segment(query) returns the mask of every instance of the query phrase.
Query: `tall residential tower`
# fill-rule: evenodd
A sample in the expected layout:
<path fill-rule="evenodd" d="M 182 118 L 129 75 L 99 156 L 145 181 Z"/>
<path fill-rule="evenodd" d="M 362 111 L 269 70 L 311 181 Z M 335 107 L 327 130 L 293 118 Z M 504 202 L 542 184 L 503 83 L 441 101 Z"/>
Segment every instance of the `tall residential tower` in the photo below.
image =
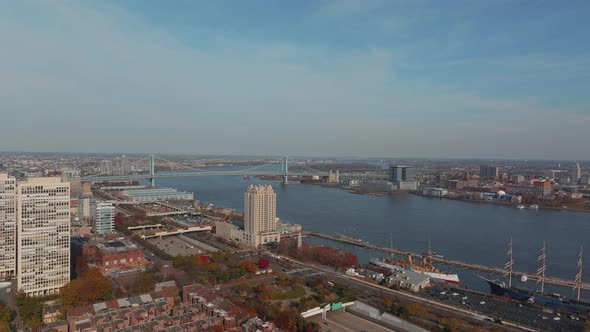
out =
<path fill-rule="evenodd" d="M 0 173 L 0 277 L 4 277 L 13 276 L 16 271 L 16 223 L 17 219 L 16 204 L 16 179 L 4 173 Z"/>
<path fill-rule="evenodd" d="M 70 187 L 69 182 L 64 182 L 59 178 L 51 177 L 43 178 L 30 178 L 17 184 L 17 288 L 32 296 L 41 296 L 59 293 L 59 289 L 70 281 Z"/>
<path fill-rule="evenodd" d="M 244 195 L 244 233 L 245 241 L 252 246 L 257 247 L 262 244 L 274 242 L 280 242 L 280 235 L 277 231 L 276 204 L 276 194 L 270 185 L 250 185 Z"/>

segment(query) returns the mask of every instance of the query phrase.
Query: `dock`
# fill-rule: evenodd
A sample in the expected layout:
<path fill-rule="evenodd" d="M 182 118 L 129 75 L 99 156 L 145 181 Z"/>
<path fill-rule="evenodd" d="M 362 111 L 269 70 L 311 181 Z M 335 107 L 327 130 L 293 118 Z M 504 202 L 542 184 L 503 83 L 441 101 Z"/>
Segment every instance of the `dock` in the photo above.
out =
<path fill-rule="evenodd" d="M 345 243 L 359 247 L 381 252 L 389 253 L 393 255 L 403 256 L 422 257 L 423 254 L 392 248 L 383 247 L 367 243 L 356 241 L 318 232 L 310 231 L 303 231 L 304 235 Z M 509 271 L 503 268 L 498 267 L 460 261 L 436 256 L 431 256 L 432 261 L 448 265 L 471 270 L 492 273 L 506 275 Z M 549 284 L 573 288 L 578 287 L 578 283 L 574 280 L 570 280 L 551 276 L 544 276 L 544 283 Z M 516 271 L 512 270 L 512 276 L 526 276 L 529 280 L 538 281 L 540 278 L 535 272 L 528 272 Z M 580 286 L 584 290 L 590 290 L 590 283 L 582 282 Z"/>

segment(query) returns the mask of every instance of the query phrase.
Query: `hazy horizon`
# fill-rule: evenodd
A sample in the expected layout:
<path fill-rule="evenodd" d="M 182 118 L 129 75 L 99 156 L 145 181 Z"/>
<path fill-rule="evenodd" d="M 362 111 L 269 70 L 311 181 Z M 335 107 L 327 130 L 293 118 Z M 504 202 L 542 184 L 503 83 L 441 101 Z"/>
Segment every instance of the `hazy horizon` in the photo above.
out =
<path fill-rule="evenodd" d="M 365 157 L 351 156 L 310 155 L 296 155 L 287 157 L 290 159 L 324 159 L 345 160 L 349 161 L 356 160 L 364 161 L 375 160 L 400 160 L 404 161 L 415 160 L 452 161 L 473 161 L 490 162 L 513 161 L 536 162 L 571 162 L 590 163 L 590 159 L 540 159 L 530 158 L 526 159 L 509 158 L 469 157 L 435 157 L 405 156 L 369 156 Z M 191 153 L 164 153 L 152 152 L 148 153 L 128 152 L 87 152 L 75 151 L 71 152 L 67 151 L 0 151 L 0 155 L 5 154 L 26 154 L 35 155 L 39 154 L 48 155 L 54 154 L 61 155 L 106 156 L 117 157 L 124 155 L 130 157 L 147 157 L 151 154 L 161 157 L 163 156 L 172 157 L 227 158 L 262 158 L 282 160 L 285 156 L 262 154 L 213 154 Z"/>
<path fill-rule="evenodd" d="M 154 1 L 47 2 L 29 0 L 6 3 L 0 13 L 0 106 L 1 112 L 0 151 L 118 153 L 148 153 L 218 155 L 263 155 L 330 156 L 334 158 L 392 158 L 510 160 L 589 160 L 590 152 L 590 105 L 586 90 L 590 83 L 590 44 L 583 42 L 590 27 L 588 2 L 531 2 L 489 1 L 411 2 L 378 0 L 302 1 L 291 2 L 177 1 L 173 3 Z"/>

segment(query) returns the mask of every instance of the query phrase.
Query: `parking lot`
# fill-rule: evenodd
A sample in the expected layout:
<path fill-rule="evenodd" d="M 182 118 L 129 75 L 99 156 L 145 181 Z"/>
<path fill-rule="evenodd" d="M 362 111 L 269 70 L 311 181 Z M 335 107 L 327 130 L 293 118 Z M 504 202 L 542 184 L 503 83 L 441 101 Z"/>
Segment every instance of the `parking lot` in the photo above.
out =
<path fill-rule="evenodd" d="M 178 235 L 174 236 L 169 236 L 158 238 L 153 238 L 146 240 L 171 256 L 181 256 L 198 255 L 210 252 L 217 251 L 217 249 L 199 241 L 182 235 Z"/>
<path fill-rule="evenodd" d="M 563 314 L 555 313 L 536 307 L 499 298 L 473 292 L 467 292 L 466 290 L 441 286 L 435 286 L 419 294 L 422 296 L 427 297 L 465 309 L 482 313 L 491 317 L 516 323 L 528 326 L 544 331 L 584 331 L 586 323 L 583 318 Z"/>

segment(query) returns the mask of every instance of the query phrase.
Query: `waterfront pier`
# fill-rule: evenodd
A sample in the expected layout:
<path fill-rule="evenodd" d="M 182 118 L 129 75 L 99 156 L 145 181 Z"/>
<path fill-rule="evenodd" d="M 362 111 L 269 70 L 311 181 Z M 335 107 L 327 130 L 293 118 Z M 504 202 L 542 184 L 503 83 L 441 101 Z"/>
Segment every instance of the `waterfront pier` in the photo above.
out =
<path fill-rule="evenodd" d="M 348 239 L 332 235 L 311 231 L 304 231 L 303 235 L 311 236 L 349 244 L 360 247 L 372 250 L 389 253 L 394 255 L 403 256 L 422 257 L 423 254 L 392 248 L 383 247 L 363 242 Z M 470 263 L 446 258 L 442 257 L 432 256 L 431 261 L 470 270 L 486 272 L 496 274 L 507 275 L 509 271 L 503 268 L 474 263 Z M 579 285 L 575 280 L 571 280 L 549 276 L 545 276 L 544 279 L 545 284 L 549 284 L 574 288 L 579 286 L 584 290 L 590 290 L 590 283 L 583 282 Z M 540 279 L 540 276 L 533 272 L 530 273 L 512 270 L 512 276 L 525 276 L 530 280 L 536 281 Z"/>

